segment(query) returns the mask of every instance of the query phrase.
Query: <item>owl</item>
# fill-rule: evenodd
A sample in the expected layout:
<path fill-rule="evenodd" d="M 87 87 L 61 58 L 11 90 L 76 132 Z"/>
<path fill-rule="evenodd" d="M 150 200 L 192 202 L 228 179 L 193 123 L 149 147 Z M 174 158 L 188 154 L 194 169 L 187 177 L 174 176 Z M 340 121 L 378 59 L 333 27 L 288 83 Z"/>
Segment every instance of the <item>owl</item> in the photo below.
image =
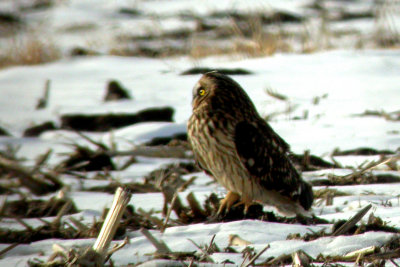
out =
<path fill-rule="evenodd" d="M 254 105 L 249 97 L 239 84 L 229 77 L 217 72 L 208 72 L 202 76 L 193 89 L 192 114 L 187 124 L 188 136 L 195 158 L 201 168 L 227 190 L 226 196 L 222 201 L 217 214 L 229 210 L 233 205 L 244 204 L 245 214 L 252 203 L 260 203 L 273 206 L 286 215 L 306 214 L 313 202 L 313 196 L 312 187 L 304 181 L 290 159 L 289 145 L 282 139 L 258 113 Z"/>

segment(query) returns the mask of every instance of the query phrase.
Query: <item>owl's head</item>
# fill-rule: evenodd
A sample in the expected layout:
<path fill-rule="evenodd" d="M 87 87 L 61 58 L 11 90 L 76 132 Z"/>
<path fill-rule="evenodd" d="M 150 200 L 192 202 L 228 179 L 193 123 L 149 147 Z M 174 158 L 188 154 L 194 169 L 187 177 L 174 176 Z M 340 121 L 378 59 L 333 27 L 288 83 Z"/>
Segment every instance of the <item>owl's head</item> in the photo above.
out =
<path fill-rule="evenodd" d="M 210 109 L 229 109 L 235 107 L 236 110 L 238 108 L 255 109 L 249 97 L 239 84 L 231 78 L 216 71 L 212 71 L 204 74 L 196 84 L 193 89 L 192 95 L 193 93 L 192 105 L 194 110 L 199 108 L 206 107 Z"/>

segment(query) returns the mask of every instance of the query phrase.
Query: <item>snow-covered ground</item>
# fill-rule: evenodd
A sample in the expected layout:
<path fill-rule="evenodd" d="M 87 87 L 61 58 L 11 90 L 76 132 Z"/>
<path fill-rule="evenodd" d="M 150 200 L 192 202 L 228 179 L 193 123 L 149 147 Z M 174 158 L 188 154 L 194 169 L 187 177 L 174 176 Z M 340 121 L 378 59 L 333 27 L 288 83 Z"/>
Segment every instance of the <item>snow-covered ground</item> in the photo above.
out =
<path fill-rule="evenodd" d="M 195 59 L 186 56 L 158 59 L 110 56 L 106 55 L 78 58 L 64 58 L 56 62 L 33 66 L 18 66 L 0 70 L 0 126 L 11 133 L 12 137 L 0 137 L 0 150 L 11 144 L 21 146 L 17 155 L 29 159 L 25 164 L 30 165 L 36 157 L 51 148 L 54 152 L 48 164 L 55 165 L 64 157 L 58 153 L 71 151 L 70 143 L 88 143 L 80 136 L 68 130 L 47 131 L 36 138 L 25 138 L 21 135 L 26 128 L 47 121 L 60 125 L 60 116 L 64 114 L 92 114 L 114 112 L 135 112 L 146 108 L 171 106 L 175 110 L 173 122 L 145 122 L 103 133 L 85 133 L 92 138 L 107 143 L 114 142 L 118 150 L 128 150 L 153 138 L 186 132 L 186 122 L 191 113 L 191 92 L 200 75 L 179 75 L 191 67 L 228 68 L 243 68 L 253 73 L 249 75 L 233 75 L 250 96 L 262 116 L 271 118 L 270 124 L 291 146 L 293 152 L 301 154 L 306 150 L 329 161 L 334 148 L 342 150 L 366 147 L 400 153 L 400 122 L 374 116 L 359 116 L 366 111 L 400 112 L 400 50 L 354 50 L 344 49 L 305 54 L 275 54 L 269 57 L 253 58 L 223 56 Z M 330 186 L 346 195 L 334 197 L 332 206 L 316 200 L 312 210 L 318 217 L 329 220 L 330 224 L 307 225 L 266 222 L 255 220 L 242 220 L 231 222 L 206 224 L 202 223 L 167 228 L 163 234 L 157 230 L 150 231 L 155 237 L 162 240 L 175 252 L 200 251 L 190 240 L 200 245 L 208 244 L 214 235 L 217 246 L 222 249 L 228 247 L 230 235 L 237 235 L 246 240 L 258 252 L 269 243 L 270 247 L 255 263 L 263 262 L 270 258 L 302 250 L 314 258 L 321 254 L 325 256 L 335 256 L 371 246 L 381 247 L 399 234 L 372 231 L 352 236 L 324 237 L 308 242 L 298 239 L 286 239 L 291 234 L 304 234 L 324 230 L 329 233 L 337 220 L 349 218 L 368 203 L 374 206 L 362 221 L 366 222 L 370 213 L 374 213 L 390 226 L 398 228 L 400 221 L 399 183 L 338 186 Z M 101 1 L 94 6 L 87 1 L 70 1 L 45 14 L 58 17 L 54 24 L 65 25 L 69 23 L 98 23 L 104 18 L 118 30 L 130 31 L 134 27 L 138 32 L 148 29 L 115 17 L 115 11 L 122 7 L 134 7 L 150 14 L 173 20 L 175 14 L 188 10 L 195 12 L 190 1 Z M 72 216 L 87 224 L 100 217 L 104 208 L 109 207 L 113 196 L 107 193 L 85 191 L 95 186 L 107 184 L 114 180 L 124 183 L 143 180 L 144 176 L 163 165 L 188 160 L 138 157 L 138 162 L 123 171 L 113 171 L 110 179 L 98 180 L 89 178 L 92 174 L 87 172 L 88 179 L 78 180 L 67 175 L 60 177 L 70 188 L 68 195 L 75 203 L 80 213 L 64 216 L 63 221 Z M 27 244 L 21 244 L 0 256 L 0 266 L 24 266 L 34 258 L 46 260 L 52 252 L 52 245 L 57 243 L 67 247 L 92 245 L 95 239 L 80 239 L 70 240 L 48 239 Z M 131 242 L 112 256 L 115 267 L 141 263 L 163 266 L 169 263 L 163 260 L 153 260 L 154 246 L 138 231 L 129 231 L 125 234 Z M 213 192 L 222 197 L 225 190 L 203 173 L 191 173 L 182 178 L 197 176 L 195 183 L 181 193 L 182 199 L 192 191 L 201 204 Z M 134 193 L 131 202 L 135 209 L 153 210 L 159 218 L 164 200 L 162 193 Z M 106 84 L 111 78 L 120 81 L 134 99 L 112 102 L 103 102 Z M 207 1 L 195 11 L 201 14 L 228 9 L 247 10 L 249 1 L 218 1 Z M 303 14 L 304 1 L 258 1 L 262 7 L 284 9 Z M 228 261 L 240 265 L 243 261 L 244 245 L 235 247 L 237 253 L 218 252 L 209 255 L 216 264 Z M 379 156 L 338 156 L 334 159 L 348 168 L 360 166 L 365 160 L 377 160 Z M 337 169 L 302 173 L 306 180 L 324 179 L 330 173 L 345 174 L 350 170 Z M 44 85 L 48 78 L 51 82 L 49 105 L 40 111 L 35 109 L 38 99 L 43 96 Z M 0 218 L 0 229 L 25 229 L 22 225 L 12 218 Z M 397 170 L 374 170 L 374 173 L 387 173 L 400 178 L 399 165 L 397 161 Z M 19 194 L 5 196 L 0 194 L 0 202 L 21 199 Z M 37 218 L 23 219 L 34 228 L 44 224 Z M 285 101 L 271 96 L 267 91 L 287 96 Z M 4 1 L 3 8 L 15 8 L 11 1 Z M 68 34 L 57 32 L 52 34 L 60 34 L 66 39 L 71 38 Z M 0 244 L 0 251 L 6 248 L 11 244 Z M 40 19 L 42 13 L 29 14 Z M 314 186 L 314 191 L 327 187 Z M 116 164 L 125 162 L 122 157 Z M 182 263 L 170 261 L 172 265 Z M 121 24 L 129 27 L 123 30 Z M 364 6 L 358 2 L 357 8 Z"/>
<path fill-rule="evenodd" d="M 201 0 L 160 0 L 156 1 L 136 0 L 98 0 L 94 6 L 92 0 L 70 0 L 66 1 L 46 0 L 39 1 L 27 0 L 2 0 L 0 4 L 0 11 L 15 16 L 21 23 L 22 30 L 16 37 L 8 34 L 0 34 L 0 45 L 9 46 L 17 46 L 27 40 L 38 37 L 41 42 L 53 44 L 61 50 L 63 54 L 68 54 L 75 48 L 83 48 L 103 54 L 140 53 L 142 47 L 162 51 L 162 47 L 176 48 L 188 52 L 187 47 L 205 46 L 212 50 L 214 44 L 218 47 L 233 47 L 238 38 L 241 45 L 257 46 L 257 38 L 253 38 L 246 31 L 253 26 L 254 35 L 258 35 L 254 24 L 258 15 L 263 15 L 267 18 L 276 11 L 298 18 L 296 22 L 277 19 L 272 19 L 272 23 L 263 23 L 262 30 L 267 36 L 275 34 L 285 42 L 289 51 L 312 51 L 328 48 L 365 48 L 385 46 L 392 42 L 391 36 L 395 36 L 394 41 L 398 40 L 398 30 L 400 23 L 400 12 L 397 1 L 353 1 L 347 4 L 339 0 L 327 0 L 320 2 L 309 0 L 283 0 L 279 1 L 267 0 L 248 1 L 244 0 L 225 0 L 221 1 Z M 223 27 L 222 32 L 212 30 L 200 29 L 203 25 Z M 0 56 L 8 50 L 0 51 Z M 248 14 L 259 14 L 254 16 Z M 151 40 L 150 36 L 156 40 Z"/>
<path fill-rule="evenodd" d="M 311 55 L 279 54 L 265 58 L 233 60 L 229 57 L 209 58 L 196 62 L 196 66 L 216 68 L 233 68 L 242 67 L 254 73 L 253 75 L 243 75 L 234 77 L 243 87 L 253 100 L 261 115 L 266 116 L 276 112 L 280 114 L 273 117 L 271 124 L 291 145 L 295 152 L 302 153 L 306 148 L 317 154 L 330 152 L 336 147 L 346 149 L 364 146 L 396 150 L 399 143 L 398 124 L 381 118 L 357 116 L 368 110 L 394 112 L 398 110 L 399 84 L 400 80 L 397 71 L 400 67 L 400 53 L 396 50 L 338 51 L 316 53 Z M 0 73 L 0 84 L 3 96 L 0 100 L 1 125 L 18 137 L 30 124 L 38 124 L 47 120 L 52 120 L 58 123 L 57 118 L 66 113 L 134 112 L 148 107 L 171 106 L 175 109 L 174 121 L 182 126 L 191 114 L 191 89 L 199 78 L 199 75 L 178 75 L 195 64 L 187 58 L 165 59 L 161 60 L 151 59 L 104 56 L 95 57 L 63 60 L 53 63 L 29 67 L 15 67 L 4 70 Z M 106 82 L 111 79 L 117 79 L 130 91 L 134 99 L 125 101 L 104 103 L 102 99 L 105 93 Z M 45 110 L 35 111 L 35 107 L 39 98 L 43 95 L 44 84 L 47 79 L 51 80 L 49 107 Z M 287 101 L 279 101 L 266 94 L 267 89 L 288 96 Z M 113 132 L 117 136 L 125 136 L 129 129 L 123 129 Z M 139 130 L 145 127 L 133 126 Z M 290 107 L 292 112 L 284 112 Z"/>
<path fill-rule="evenodd" d="M 295 111 L 275 116 L 271 122 L 276 131 L 290 143 L 294 152 L 301 153 L 307 149 L 316 155 L 327 156 L 336 148 L 345 149 L 368 147 L 395 151 L 400 147 L 399 122 L 388 121 L 383 118 L 353 116 L 368 110 L 395 111 L 398 107 L 400 79 L 396 70 L 400 64 L 400 54 L 396 51 L 334 51 L 307 55 L 277 55 L 266 58 L 235 60 L 227 58 L 207 58 L 198 65 L 217 67 L 240 67 L 253 71 L 253 75 L 233 77 L 247 90 L 261 114 L 267 115 L 273 111 L 284 110 L 288 104 L 296 107 Z M 176 110 L 174 123 L 142 123 L 116 130 L 112 134 L 115 143 L 123 150 L 127 149 L 134 143 L 140 144 L 158 136 L 171 135 L 186 131 L 185 122 L 190 115 L 191 89 L 200 76 L 181 76 L 180 72 L 194 65 L 186 58 L 158 60 L 102 56 L 82 59 L 67 60 L 33 67 L 13 67 L 0 72 L 0 85 L 2 92 L 0 107 L 1 126 L 12 131 L 14 137 L 5 137 L 0 140 L 3 145 L 8 143 L 21 144 L 20 156 L 33 158 L 51 148 L 64 153 L 69 148 L 62 145 L 80 138 L 76 134 L 66 131 L 45 132 L 37 139 L 20 138 L 22 130 L 28 126 L 47 120 L 58 122 L 59 114 L 119 111 L 127 112 L 155 106 L 171 106 Z M 187 238 L 199 244 L 207 244 L 215 233 L 215 243 L 222 248 L 227 247 L 229 234 L 237 234 L 251 243 L 257 251 L 270 244 L 270 248 L 259 260 L 302 249 L 313 257 L 321 253 L 325 255 L 338 255 L 372 245 L 379 246 L 394 236 L 389 233 L 367 233 L 353 237 L 326 237 L 311 242 L 286 240 L 287 235 L 295 233 L 302 234 L 330 226 L 304 226 L 251 221 L 240 221 L 231 223 L 201 224 L 169 228 L 162 235 L 155 230 L 154 235 L 162 239 L 175 251 L 191 251 L 197 249 Z M 375 215 L 380 217 L 393 227 L 400 223 L 400 207 L 398 199 L 399 184 L 359 185 L 333 187 L 351 196 L 336 197 L 332 206 L 316 206 L 312 209 L 318 216 L 332 221 L 349 218 L 359 209 L 369 203 L 373 203 Z M 79 185 L 66 178 L 76 190 L 69 194 L 81 212 L 75 216 L 89 223 L 93 216 L 100 216 L 103 208 L 109 206 L 113 196 L 106 193 L 91 193 L 79 191 Z M 113 256 L 114 263 L 118 265 L 142 262 L 151 258 L 145 254 L 154 251 L 154 247 L 138 232 L 128 233 L 131 243 Z M 51 244 L 61 242 L 56 240 L 45 240 L 26 245 L 21 245 L 7 253 L 0 262 L 23 266 L 28 258 L 39 257 L 45 259 L 51 252 Z M 107 79 L 118 79 L 130 90 L 133 100 L 105 104 L 101 101 Z M 138 179 L 163 164 L 178 160 L 144 159 L 118 175 L 122 181 Z M 134 194 L 131 203 L 135 208 L 161 210 L 163 200 L 161 193 Z M 198 173 L 200 179 L 182 195 L 193 190 L 201 203 L 210 192 L 223 193 L 223 189 L 215 184 L 207 185 L 210 180 L 205 174 Z M 46 78 L 52 80 L 50 106 L 44 110 L 35 111 L 34 107 L 43 90 L 43 85 Z M 229 259 L 239 264 L 243 260 L 240 255 L 234 256 L 223 252 L 211 255 L 216 263 Z M 337 157 L 344 165 L 356 166 L 366 159 L 357 160 L 357 156 Z M 288 101 L 279 101 L 265 93 L 266 87 L 288 96 Z M 2 219 L 0 227 L 22 229 L 13 219 Z M 65 246 L 89 244 L 89 240 L 61 241 Z M 110 138 L 110 133 L 93 134 L 93 138 L 107 142 Z M 293 120 L 294 116 L 301 116 L 307 110 L 308 118 Z M 326 95 L 318 104 L 313 104 L 313 98 Z M 88 180 L 85 188 L 101 183 Z M 35 219 L 24 220 L 33 225 L 41 224 Z M 18 199 L 18 196 L 8 196 L 8 200 Z M 373 191 L 376 195 L 363 195 Z M 313 177 L 312 173 L 305 178 Z"/>

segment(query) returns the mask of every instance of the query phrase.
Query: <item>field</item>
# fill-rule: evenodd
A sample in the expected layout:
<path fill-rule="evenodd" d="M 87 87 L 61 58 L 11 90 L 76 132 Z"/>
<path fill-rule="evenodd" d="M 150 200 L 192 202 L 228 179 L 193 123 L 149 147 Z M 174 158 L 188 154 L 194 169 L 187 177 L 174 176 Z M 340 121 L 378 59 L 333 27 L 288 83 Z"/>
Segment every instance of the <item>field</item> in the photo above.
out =
<path fill-rule="evenodd" d="M 308 266 L 398 266 L 400 255 L 400 106 L 399 2 L 395 1 L 253 1 L 186 1 L 98 1 L 95 6 L 91 1 L 5 1 L 0 4 L 0 266 L 59 266 L 77 259 L 85 249 L 93 245 L 118 187 L 128 188 L 132 195 L 112 243 L 116 247 L 105 266 L 217 266 L 231 265 Z M 222 217 L 214 217 L 226 190 L 198 169 L 187 141 L 186 123 L 191 113 L 192 88 L 205 70 L 216 70 L 227 73 L 246 90 L 259 112 L 291 147 L 293 160 L 305 179 L 312 184 L 315 198 L 311 218 L 287 218 L 273 207 L 254 205 L 245 217 L 241 205 Z"/>

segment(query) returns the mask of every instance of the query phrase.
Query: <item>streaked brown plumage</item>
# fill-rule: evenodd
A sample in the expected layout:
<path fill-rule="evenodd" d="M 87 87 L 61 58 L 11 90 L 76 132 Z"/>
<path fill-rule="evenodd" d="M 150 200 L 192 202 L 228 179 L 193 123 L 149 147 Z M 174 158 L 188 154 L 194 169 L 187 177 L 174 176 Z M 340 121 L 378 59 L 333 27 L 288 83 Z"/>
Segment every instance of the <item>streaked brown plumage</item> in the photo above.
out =
<path fill-rule="evenodd" d="M 211 175 L 223 186 L 229 191 L 222 203 L 219 213 L 225 208 L 229 209 L 234 202 L 240 198 L 246 209 L 254 202 L 259 202 L 275 206 L 286 214 L 294 214 L 303 213 L 310 208 L 313 201 L 313 195 L 311 186 L 302 180 L 300 175 L 295 168 L 289 158 L 289 146 L 259 115 L 250 99 L 240 85 L 227 76 L 216 72 L 210 72 L 203 75 L 193 90 L 193 113 L 188 122 L 188 135 L 195 157 L 201 168 Z"/>

